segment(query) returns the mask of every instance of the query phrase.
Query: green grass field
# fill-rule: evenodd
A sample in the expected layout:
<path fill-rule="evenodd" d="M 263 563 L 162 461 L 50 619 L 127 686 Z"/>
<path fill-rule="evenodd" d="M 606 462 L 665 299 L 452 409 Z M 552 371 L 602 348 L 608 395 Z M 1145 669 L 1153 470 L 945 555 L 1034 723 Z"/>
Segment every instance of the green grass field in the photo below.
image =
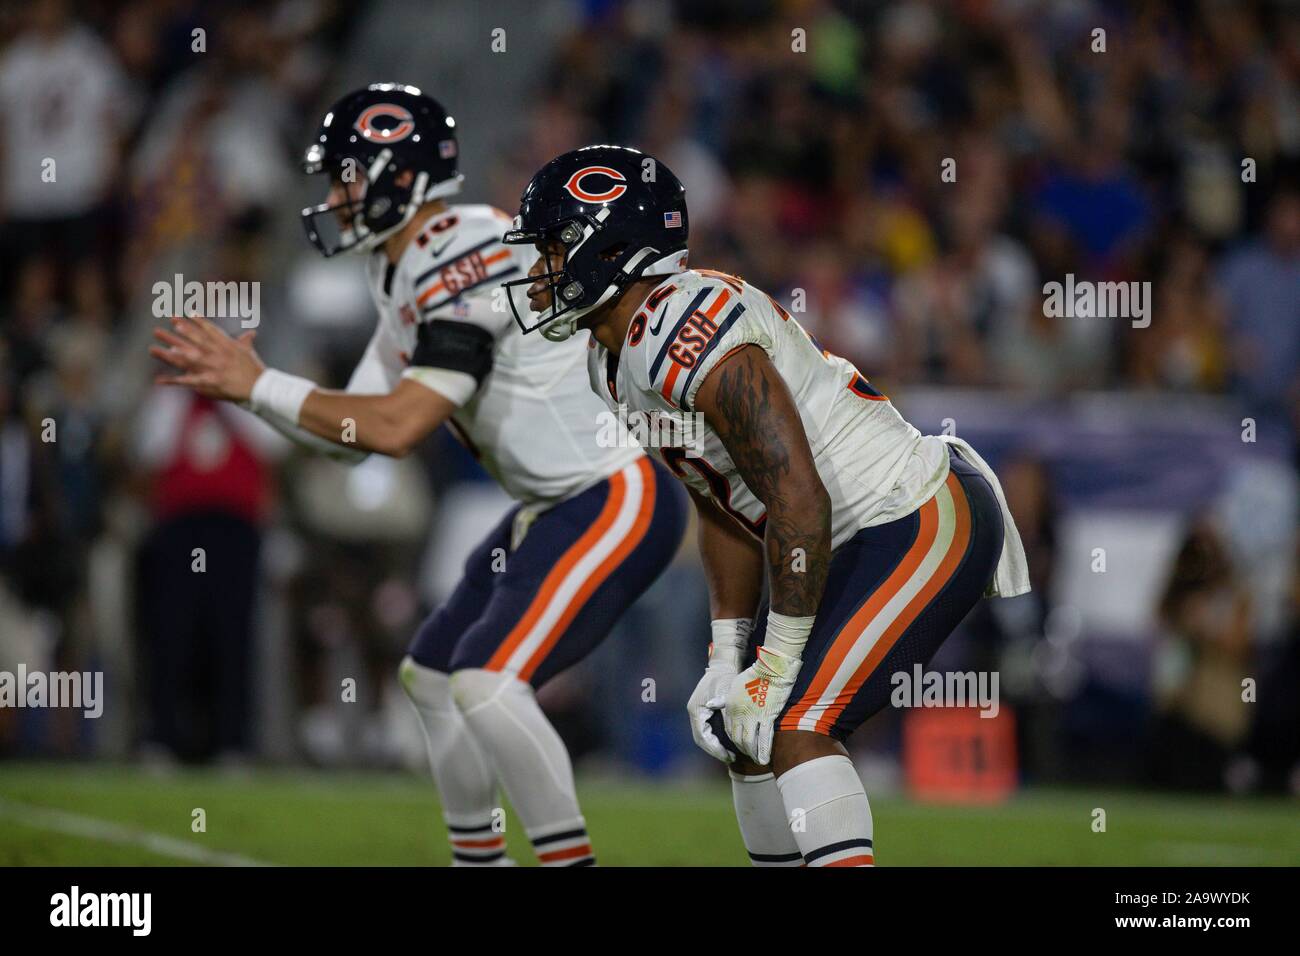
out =
<path fill-rule="evenodd" d="M 430 784 L 414 775 L 261 771 L 240 775 L 188 770 L 158 777 L 135 768 L 82 765 L 0 764 L 0 865 L 162 865 L 245 862 L 287 865 L 444 865 L 450 860 Z M 1300 865 L 1300 814 L 1295 801 L 1178 797 L 1108 791 L 1036 790 L 994 808 L 923 805 L 900 798 L 873 798 L 878 863 L 885 865 Z M 729 790 L 719 786 L 631 783 L 586 778 L 578 786 L 601 865 L 739 866 L 747 863 L 731 813 Z M 515 859 L 532 864 L 532 855 L 516 819 L 507 822 L 508 844 Z M 1107 810 L 1107 833 L 1094 833 L 1090 826 L 1095 806 Z M 206 833 L 190 831 L 195 807 L 206 811 Z"/>

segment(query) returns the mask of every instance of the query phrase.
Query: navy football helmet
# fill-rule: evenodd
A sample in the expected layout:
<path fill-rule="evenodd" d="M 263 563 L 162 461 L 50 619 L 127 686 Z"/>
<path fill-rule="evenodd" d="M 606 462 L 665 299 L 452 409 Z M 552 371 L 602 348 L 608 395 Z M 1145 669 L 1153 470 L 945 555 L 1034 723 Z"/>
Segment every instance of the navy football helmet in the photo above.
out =
<path fill-rule="evenodd" d="M 633 281 L 644 276 L 675 274 L 686 268 L 688 225 L 684 186 L 663 163 L 637 150 L 621 146 L 597 145 L 575 150 L 551 160 L 534 176 L 525 189 L 513 228 L 503 236 L 504 243 L 541 244 L 546 248 L 545 274 L 503 282 L 514 318 L 524 333 L 540 329 L 547 338 L 560 342 L 572 335 L 584 314 L 617 301 Z M 540 279 L 549 285 L 551 307 L 537 317 L 521 296 L 522 310 L 515 297 Z M 556 244 L 563 249 L 563 259 L 549 251 Z"/>
<path fill-rule="evenodd" d="M 348 93 L 329 109 L 303 159 L 302 168 L 308 174 L 326 173 L 345 184 L 359 183 L 359 188 L 349 186 L 350 198 L 340 203 L 324 203 L 301 211 L 308 239 L 326 256 L 371 250 L 411 220 L 420 205 L 458 192 L 463 177 L 457 171 L 458 148 L 454 120 L 436 100 L 407 85 L 382 83 Z"/>

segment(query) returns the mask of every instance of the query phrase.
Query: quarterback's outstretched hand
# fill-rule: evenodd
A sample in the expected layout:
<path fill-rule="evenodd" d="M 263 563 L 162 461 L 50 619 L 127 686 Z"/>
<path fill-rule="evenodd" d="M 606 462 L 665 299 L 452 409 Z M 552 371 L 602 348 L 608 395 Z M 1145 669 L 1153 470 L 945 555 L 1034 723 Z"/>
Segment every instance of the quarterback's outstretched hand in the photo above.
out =
<path fill-rule="evenodd" d="M 163 374 L 156 377 L 156 383 L 188 386 L 208 397 L 236 402 L 248 401 L 254 384 L 265 368 L 253 349 L 252 343 L 256 333 L 250 330 L 236 339 L 229 336 L 208 319 L 200 317 L 185 318 L 172 317 L 173 332 L 158 327 L 153 330 L 154 337 L 168 347 L 150 346 L 150 354 L 176 369 L 178 374 Z"/>
<path fill-rule="evenodd" d="M 725 763 L 732 763 L 735 755 L 726 748 L 718 738 L 709 722 L 714 712 L 720 707 L 731 684 L 738 672 L 746 650 L 752 622 L 745 619 L 725 619 L 711 622 L 712 639 L 706 671 L 688 700 L 687 707 L 692 736 L 696 744 L 708 754 Z"/>
<path fill-rule="evenodd" d="M 770 762 L 776 721 L 787 702 L 801 666 L 800 658 L 785 654 L 765 645 L 759 647 L 757 660 L 733 679 L 722 709 L 724 727 L 728 736 L 737 748 L 760 765 L 766 765 Z"/>

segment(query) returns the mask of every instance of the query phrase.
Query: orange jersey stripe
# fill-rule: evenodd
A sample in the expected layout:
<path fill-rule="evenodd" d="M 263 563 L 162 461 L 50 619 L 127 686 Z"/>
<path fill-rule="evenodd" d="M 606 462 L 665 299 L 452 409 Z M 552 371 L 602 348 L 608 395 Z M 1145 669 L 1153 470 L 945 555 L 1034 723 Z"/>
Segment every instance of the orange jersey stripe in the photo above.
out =
<path fill-rule="evenodd" d="M 640 509 L 632 527 L 616 547 L 584 582 L 550 632 L 519 674 L 520 679 L 528 681 L 592 594 L 627 557 L 643 539 L 649 527 L 654 512 L 656 493 L 654 472 L 648 458 L 643 457 L 636 463 L 642 478 L 643 495 Z"/>
<path fill-rule="evenodd" d="M 716 316 L 723 306 L 731 298 L 731 292 L 727 289 L 723 289 L 719 296 L 707 310 L 704 315 L 711 320 Z"/>
<path fill-rule="evenodd" d="M 444 283 L 440 280 L 429 287 L 417 297 L 417 304 L 422 305 L 429 298 L 445 288 Z M 503 249 L 483 259 L 484 266 L 489 266 L 510 256 L 510 250 Z M 460 260 L 451 260 L 454 262 Z"/>
<path fill-rule="evenodd" d="M 430 297 L 434 295 L 438 292 L 444 289 L 444 283 L 440 280 L 432 285 L 424 292 L 417 297 L 417 304 L 421 305 Z"/>
<path fill-rule="evenodd" d="M 661 393 L 670 404 L 676 405 L 673 396 L 673 388 L 683 366 L 674 359 L 670 354 L 670 366 Z M 723 288 L 719 295 L 703 314 L 707 319 L 712 320 L 731 297 L 730 289 Z"/>
<path fill-rule="evenodd" d="M 826 864 L 825 868 L 838 867 L 847 867 L 874 866 L 874 861 L 873 856 L 869 855 L 858 855 L 849 857 Z"/>
<path fill-rule="evenodd" d="M 661 393 L 670 404 L 676 404 L 673 400 L 672 395 L 675 383 L 682 368 L 675 360 L 671 360 L 669 368 Z"/>
<path fill-rule="evenodd" d="M 580 559 L 613 524 L 626 494 L 626 480 L 620 472 L 610 477 L 610 493 L 602 510 L 595 521 L 565 553 L 544 580 L 541 587 L 522 618 L 511 631 L 485 666 L 486 670 L 500 670 L 504 668 L 510 656 L 534 626 L 552 599 L 567 574 Z"/>

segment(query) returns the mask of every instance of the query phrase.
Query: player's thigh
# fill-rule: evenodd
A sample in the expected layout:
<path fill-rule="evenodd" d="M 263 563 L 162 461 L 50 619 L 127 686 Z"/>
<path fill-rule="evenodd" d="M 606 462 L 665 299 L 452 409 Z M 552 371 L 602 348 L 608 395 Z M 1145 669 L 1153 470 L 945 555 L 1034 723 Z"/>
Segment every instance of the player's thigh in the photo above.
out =
<path fill-rule="evenodd" d="M 1002 546 L 1001 511 L 989 483 L 957 459 L 948 479 L 933 498 L 906 519 L 859 532 L 859 546 L 836 555 L 840 577 L 831 580 L 796 685 L 778 726 L 782 730 L 812 731 L 841 739 L 887 704 L 892 687 L 891 675 L 928 662 L 946 638 L 982 596 L 994 571 Z"/>
<path fill-rule="evenodd" d="M 466 560 L 462 576 L 452 594 L 421 623 L 408 648 L 408 654 L 420 665 L 449 674 L 454 650 L 489 606 L 504 565 L 508 567 L 508 553 L 511 540 L 511 531 L 518 508 L 513 508 L 474 549 Z"/>
<path fill-rule="evenodd" d="M 508 567 L 493 594 L 490 605 L 457 648 L 452 662 L 453 670 L 474 667 L 510 672 L 536 686 L 585 657 L 606 637 L 621 614 L 648 588 L 672 559 L 680 543 L 686 524 L 686 500 L 676 481 L 644 457 L 607 480 L 554 507 L 535 520 L 517 550 L 510 555 Z"/>

